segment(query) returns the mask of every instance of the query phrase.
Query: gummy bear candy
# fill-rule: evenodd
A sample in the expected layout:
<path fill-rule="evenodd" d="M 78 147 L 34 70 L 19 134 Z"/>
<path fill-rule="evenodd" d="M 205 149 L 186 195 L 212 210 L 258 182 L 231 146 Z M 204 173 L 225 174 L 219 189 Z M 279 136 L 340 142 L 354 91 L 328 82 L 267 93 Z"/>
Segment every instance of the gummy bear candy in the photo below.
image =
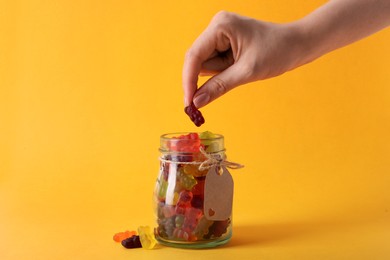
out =
<path fill-rule="evenodd" d="M 202 216 L 200 220 L 199 219 L 198 224 L 194 230 L 194 234 L 197 238 L 198 239 L 202 239 L 209 231 L 210 226 L 213 224 L 213 221 L 209 220 L 204 216 Z"/>
<path fill-rule="evenodd" d="M 136 235 L 133 235 L 133 236 L 126 239 L 121 242 L 121 243 L 124 247 L 129 249 L 134 248 L 138 248 L 142 247 L 140 240 L 140 237 Z"/>
<path fill-rule="evenodd" d="M 182 190 L 179 195 L 179 199 L 176 205 L 175 210 L 177 214 L 184 214 L 187 208 L 191 206 L 191 201 L 193 197 L 193 196 L 192 192 L 186 190 Z"/>
<path fill-rule="evenodd" d="M 181 228 L 183 226 L 184 220 L 184 216 L 185 215 L 180 214 L 176 215 L 175 220 L 175 225 L 177 228 Z"/>
<path fill-rule="evenodd" d="M 192 192 L 191 192 L 187 190 L 182 190 L 179 195 L 179 199 L 178 204 L 179 202 L 183 203 L 190 204 L 191 200 L 192 200 L 193 196 Z"/>
<path fill-rule="evenodd" d="M 197 177 L 204 176 L 208 173 L 208 169 L 203 170 L 199 170 L 199 164 L 185 164 L 183 168 L 184 173 L 190 175 Z"/>
<path fill-rule="evenodd" d="M 173 234 L 173 235 L 176 239 L 189 240 L 189 236 L 188 232 L 184 231 L 182 228 L 175 228 Z"/>
<path fill-rule="evenodd" d="M 166 205 L 162 207 L 162 213 L 165 218 L 169 218 L 175 215 L 175 207 L 170 205 Z"/>
<path fill-rule="evenodd" d="M 209 229 L 209 233 L 205 236 L 205 238 L 207 237 L 208 238 L 212 236 L 215 237 L 219 237 L 223 235 L 223 234 L 227 232 L 227 229 L 230 223 L 230 219 L 226 219 L 228 220 L 220 221 L 214 221 L 213 225 L 211 225 Z"/>
<path fill-rule="evenodd" d="M 189 105 L 190 106 L 185 107 L 185 112 L 190 118 L 197 127 L 201 126 L 205 122 L 204 118 L 201 113 L 196 107 L 193 102 Z"/>
<path fill-rule="evenodd" d="M 197 182 L 197 184 L 193 186 L 193 187 L 191 191 L 194 194 L 192 195 L 197 195 L 202 197 L 203 200 L 204 194 L 205 179 L 204 177 L 202 178 L 196 178 Z"/>
<path fill-rule="evenodd" d="M 165 180 L 163 179 L 158 181 L 159 186 L 158 189 L 158 198 L 160 201 L 164 201 L 165 200 L 168 184 L 169 183 Z"/>
<path fill-rule="evenodd" d="M 175 192 L 174 191 L 174 195 L 173 200 L 171 205 L 176 205 L 179 199 L 179 193 Z"/>
<path fill-rule="evenodd" d="M 182 202 L 179 201 L 175 208 L 176 215 L 177 214 L 184 214 L 187 208 L 191 206 L 191 204 L 190 203 L 186 203 Z"/>
<path fill-rule="evenodd" d="M 202 209 L 203 209 L 204 204 L 204 200 L 202 196 L 198 195 L 194 195 L 192 200 L 191 201 L 191 205 L 193 208 Z"/>
<path fill-rule="evenodd" d="M 219 136 L 209 131 L 206 131 L 199 134 L 201 141 L 201 142 L 205 147 L 205 151 L 209 153 L 217 152 L 223 150 L 223 148 L 220 143 L 216 141 Z M 212 141 L 213 139 L 214 141 Z"/>
<path fill-rule="evenodd" d="M 170 163 L 166 162 L 161 162 L 160 171 L 160 178 L 163 178 L 166 182 L 168 179 L 170 165 Z M 168 154 L 165 159 L 167 160 L 171 160 L 171 158 Z"/>
<path fill-rule="evenodd" d="M 126 230 L 125 232 L 119 232 L 114 235 L 113 238 L 114 241 L 119 242 L 123 241 L 125 239 L 132 237 L 132 236 L 137 234 L 136 233 L 135 231 L 130 231 Z"/>
<path fill-rule="evenodd" d="M 208 145 L 212 142 L 209 140 L 217 137 L 217 135 L 209 131 L 206 131 L 201 133 L 200 132 L 199 137 L 204 145 Z"/>
<path fill-rule="evenodd" d="M 157 231 L 160 236 L 167 237 L 172 237 L 175 226 L 175 218 L 174 216 L 170 218 L 159 219 L 158 221 L 159 225 Z"/>
<path fill-rule="evenodd" d="M 178 178 L 180 182 L 182 188 L 186 189 L 187 190 L 191 190 L 197 183 L 196 179 L 191 175 L 185 174 L 182 168 L 180 168 L 178 172 Z"/>
<path fill-rule="evenodd" d="M 172 193 L 168 193 L 166 197 L 165 202 L 168 206 L 169 205 L 175 206 L 177 203 L 179 199 L 179 193 L 175 191 L 172 197 Z"/>
<path fill-rule="evenodd" d="M 154 236 L 154 234 L 149 226 L 140 226 L 138 229 L 138 231 L 142 248 L 147 249 L 153 249 L 157 242 Z"/>
<path fill-rule="evenodd" d="M 194 154 L 195 156 L 199 152 L 200 148 L 205 146 L 201 143 L 201 142 L 197 133 L 189 133 L 189 134 L 176 137 L 172 138 L 167 144 L 168 149 L 179 152 L 181 154 L 171 154 L 170 156 L 172 161 L 179 162 L 190 162 L 194 161 Z"/>
<path fill-rule="evenodd" d="M 192 232 L 195 228 L 197 225 L 199 220 L 202 215 L 202 210 L 195 208 L 191 208 L 193 207 L 186 209 L 185 216 L 183 225 L 183 229 L 187 231 L 188 232 Z"/>

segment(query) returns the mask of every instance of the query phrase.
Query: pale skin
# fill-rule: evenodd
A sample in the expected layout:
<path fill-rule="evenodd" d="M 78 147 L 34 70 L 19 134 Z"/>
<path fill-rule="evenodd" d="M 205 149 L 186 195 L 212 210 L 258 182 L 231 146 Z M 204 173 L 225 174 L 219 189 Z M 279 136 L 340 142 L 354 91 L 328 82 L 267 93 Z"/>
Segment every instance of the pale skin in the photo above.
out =
<path fill-rule="evenodd" d="M 183 78 L 184 100 L 186 106 L 193 102 L 197 108 L 201 108 L 236 87 L 251 82 L 277 76 L 310 62 L 334 50 L 350 44 L 381 30 L 390 25 L 390 0 L 332 0 L 301 19 L 290 23 L 278 24 L 258 20 L 223 11 L 215 15 L 206 29 L 195 41 L 186 54 L 183 69 Z M 198 76 L 213 75 L 208 81 L 198 88 Z"/>

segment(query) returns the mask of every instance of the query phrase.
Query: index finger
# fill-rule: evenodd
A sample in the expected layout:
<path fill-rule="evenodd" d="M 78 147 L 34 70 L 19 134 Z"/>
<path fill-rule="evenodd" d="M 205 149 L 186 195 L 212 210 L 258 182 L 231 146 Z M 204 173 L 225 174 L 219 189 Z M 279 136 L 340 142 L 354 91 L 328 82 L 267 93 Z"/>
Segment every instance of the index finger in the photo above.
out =
<path fill-rule="evenodd" d="M 186 54 L 184 62 L 183 71 L 182 77 L 183 77 L 182 81 L 184 93 L 184 98 L 185 106 L 188 106 L 192 101 L 194 94 L 197 89 L 198 76 L 201 70 L 202 63 L 210 58 L 210 56 L 214 55 L 216 48 L 216 38 L 207 28 L 195 41 Z"/>

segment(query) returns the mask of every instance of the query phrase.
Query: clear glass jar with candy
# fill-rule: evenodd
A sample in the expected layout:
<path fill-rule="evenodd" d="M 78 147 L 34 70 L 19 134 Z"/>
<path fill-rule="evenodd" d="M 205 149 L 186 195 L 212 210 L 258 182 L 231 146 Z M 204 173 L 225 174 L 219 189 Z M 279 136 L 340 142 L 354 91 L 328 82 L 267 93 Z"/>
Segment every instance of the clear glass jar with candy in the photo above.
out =
<path fill-rule="evenodd" d="M 209 132 L 201 133 L 178 133 L 162 135 L 160 139 L 160 169 L 154 192 L 155 204 L 155 211 L 157 218 L 157 226 L 155 230 L 155 235 L 160 244 L 183 248 L 205 248 L 218 246 L 227 243 L 232 235 L 232 217 L 233 181 L 230 174 L 223 165 L 225 159 L 224 136 Z"/>

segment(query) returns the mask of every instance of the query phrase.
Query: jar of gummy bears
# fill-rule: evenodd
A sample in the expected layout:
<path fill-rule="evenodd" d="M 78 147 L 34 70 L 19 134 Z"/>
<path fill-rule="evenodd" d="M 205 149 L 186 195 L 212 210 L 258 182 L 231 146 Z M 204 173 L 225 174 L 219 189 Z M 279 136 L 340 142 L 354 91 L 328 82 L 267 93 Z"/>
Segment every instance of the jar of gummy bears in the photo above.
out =
<path fill-rule="evenodd" d="M 157 218 L 157 226 L 155 230 L 155 235 L 160 244 L 183 248 L 205 248 L 218 246 L 227 243 L 232 235 L 232 217 L 233 181 L 231 175 L 226 169 L 226 160 L 223 136 L 209 132 L 201 133 L 179 133 L 162 135 L 160 139 L 160 169 L 154 192 L 155 206 L 155 211 Z"/>

